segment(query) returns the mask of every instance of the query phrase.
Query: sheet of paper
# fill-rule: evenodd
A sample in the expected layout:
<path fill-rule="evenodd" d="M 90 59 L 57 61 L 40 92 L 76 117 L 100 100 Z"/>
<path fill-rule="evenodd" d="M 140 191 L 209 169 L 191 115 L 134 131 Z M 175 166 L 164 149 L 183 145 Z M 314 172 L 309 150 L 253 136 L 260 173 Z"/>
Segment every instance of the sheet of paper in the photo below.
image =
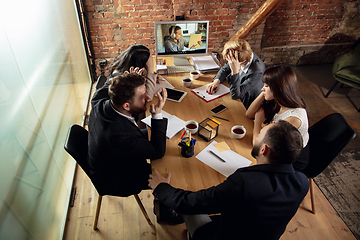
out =
<path fill-rule="evenodd" d="M 180 131 L 185 128 L 184 127 L 186 122 L 183 120 L 174 115 L 172 115 L 164 111 L 162 111 L 163 117 L 168 119 L 168 123 L 167 128 L 166 137 L 170 139 Z M 141 120 L 144 123 L 150 127 L 151 127 L 151 115 L 149 115 L 149 116 Z"/>
<path fill-rule="evenodd" d="M 160 75 L 157 76 L 161 79 L 160 80 L 158 84 L 157 82 L 155 88 L 155 93 L 159 92 L 163 86 L 164 87 L 171 89 L 174 89 L 174 86 L 170 84 L 167 80 Z"/>
<path fill-rule="evenodd" d="M 201 98 L 208 102 L 215 99 L 227 94 L 230 93 L 230 89 L 224 85 L 222 84 L 220 84 L 217 92 L 212 94 L 211 95 L 206 92 L 206 89 L 209 84 L 196 88 L 191 91 Z"/>
<path fill-rule="evenodd" d="M 219 153 L 218 149 L 213 145 L 217 143 L 216 141 L 213 141 L 202 151 L 196 156 L 196 158 L 212 168 L 220 173 L 226 177 L 230 176 L 233 173 L 239 168 L 241 168 L 249 166 L 252 162 L 244 157 L 235 152 L 231 150 L 220 152 Z M 225 163 L 221 161 L 215 156 L 208 152 L 209 149 L 226 161 Z"/>

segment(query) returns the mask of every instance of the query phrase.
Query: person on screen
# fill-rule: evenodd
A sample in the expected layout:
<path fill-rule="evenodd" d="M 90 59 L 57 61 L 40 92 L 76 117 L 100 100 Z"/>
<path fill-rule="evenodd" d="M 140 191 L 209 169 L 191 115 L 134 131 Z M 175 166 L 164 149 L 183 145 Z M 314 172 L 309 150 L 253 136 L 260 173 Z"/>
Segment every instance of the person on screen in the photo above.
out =
<path fill-rule="evenodd" d="M 135 72 L 135 69 L 140 70 L 139 73 L 145 77 L 146 92 L 149 98 L 149 101 L 151 101 L 153 97 L 155 92 L 156 82 L 159 81 L 157 76 L 154 72 L 154 62 L 151 56 L 150 51 L 146 46 L 140 44 L 136 44 L 131 46 L 116 57 L 112 60 L 107 70 L 107 75 L 109 76 L 108 81 L 112 77 L 122 74 L 126 72 Z"/>
<path fill-rule="evenodd" d="M 192 49 L 194 49 L 197 45 L 191 46 L 189 48 L 189 43 L 182 37 L 182 32 L 181 27 L 177 26 L 172 26 L 169 28 L 169 32 L 170 36 L 167 40 L 166 39 L 164 44 L 165 48 L 165 52 L 168 53 L 175 52 L 179 52 L 183 51 L 185 47 Z M 200 46 L 202 45 L 202 41 L 198 41 L 198 44 Z"/>
<path fill-rule="evenodd" d="M 225 44 L 222 54 L 223 58 L 227 60 L 227 62 L 219 71 L 214 78 L 212 83 L 207 86 L 207 93 L 212 94 L 218 90 L 219 84 L 225 80 L 228 81 L 232 99 L 240 99 L 247 110 L 250 105 L 261 92 L 263 84 L 261 80 L 263 74 L 266 69 L 263 62 L 252 50 L 248 42 L 242 39 L 234 39 L 236 40 L 231 40 Z"/>
<path fill-rule="evenodd" d="M 166 141 L 167 119 L 162 117 L 161 111 L 167 99 L 167 93 L 165 88 L 162 89 L 162 94 L 157 93 L 158 101 L 156 105 L 152 104 L 149 109 L 152 115 L 151 124 L 151 140 L 140 130 L 132 115 L 146 112 L 148 96 L 147 97 L 144 77 L 136 73 L 116 75 L 103 85 L 104 86 L 96 91 L 91 101 L 92 111 L 91 109 L 88 126 L 88 146 L 89 152 L 88 157 L 90 178 L 98 183 L 103 194 L 123 197 L 139 193 L 142 189 L 148 189 L 148 177 L 151 172 L 151 165 L 147 163 L 147 159 L 155 160 L 163 157 L 166 149 Z"/>
<path fill-rule="evenodd" d="M 252 103 L 246 112 L 246 116 L 249 118 L 254 119 L 253 140 L 260 132 L 262 125 L 275 121 L 284 120 L 289 122 L 297 128 L 302 135 L 304 149 L 302 155 L 294 164 L 294 169 L 298 171 L 302 170 L 307 166 L 309 159 L 309 148 L 307 145 L 309 139 L 308 128 L 308 120 L 305 103 L 300 95 L 298 87 L 296 74 L 290 66 L 276 66 L 270 68 L 265 71 L 262 77 L 263 86 L 262 91 L 256 99 Z"/>
<path fill-rule="evenodd" d="M 152 195 L 180 214 L 184 214 L 184 220 L 191 238 L 195 240 L 202 239 L 234 239 L 235 235 L 242 239 L 263 239 L 272 240 L 279 239 L 284 232 L 288 223 L 296 213 L 299 206 L 308 191 L 309 185 L 308 179 L 303 173 L 294 171 L 292 164 L 300 154 L 302 149 L 302 142 L 301 135 L 295 127 L 286 121 L 281 121 L 264 127 L 258 137 L 252 150 L 252 154 L 256 159 L 256 165 L 238 169 L 222 183 L 216 186 L 194 192 L 184 190 L 172 187 L 170 183 L 171 173 L 164 179 L 154 168 L 149 180 L 149 186 L 154 190 Z M 221 213 L 210 217 L 207 214 L 216 214 Z"/>

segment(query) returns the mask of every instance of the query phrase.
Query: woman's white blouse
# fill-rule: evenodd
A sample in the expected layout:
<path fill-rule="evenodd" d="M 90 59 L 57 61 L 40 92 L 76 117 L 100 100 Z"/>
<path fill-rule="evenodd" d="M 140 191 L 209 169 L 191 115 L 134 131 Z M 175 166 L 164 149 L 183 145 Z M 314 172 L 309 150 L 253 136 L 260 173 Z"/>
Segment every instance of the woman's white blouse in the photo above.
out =
<path fill-rule="evenodd" d="M 303 147 L 305 148 L 307 144 L 309 139 L 308 128 L 309 127 L 307 113 L 305 109 L 303 108 L 292 108 L 280 114 L 276 113 L 273 118 L 274 119 L 272 120 L 276 122 L 280 120 L 284 120 L 289 117 L 294 117 L 298 118 L 301 122 L 301 124 L 299 128 L 298 129 L 302 136 L 303 140 Z"/>

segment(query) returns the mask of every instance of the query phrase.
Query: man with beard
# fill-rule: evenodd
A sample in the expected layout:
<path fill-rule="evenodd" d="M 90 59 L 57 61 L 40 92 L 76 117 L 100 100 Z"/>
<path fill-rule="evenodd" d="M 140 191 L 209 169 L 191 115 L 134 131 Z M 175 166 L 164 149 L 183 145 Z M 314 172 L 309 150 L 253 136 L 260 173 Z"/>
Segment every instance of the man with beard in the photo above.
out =
<path fill-rule="evenodd" d="M 308 179 L 303 173 L 294 171 L 292 164 L 299 157 L 302 150 L 302 137 L 298 130 L 288 122 L 282 120 L 274 124 L 271 124 L 263 128 L 256 140 L 251 154 L 256 158 L 257 164 L 253 166 L 238 169 L 222 183 L 213 187 L 195 192 L 173 188 L 170 184 L 170 172 L 165 179 L 154 169 L 149 180 L 149 185 L 153 190 L 153 195 L 169 207 L 184 215 L 185 222 L 191 239 L 279 239 L 285 230 L 288 223 L 293 217 L 306 194 L 309 186 Z M 208 214 L 217 214 L 221 214 L 209 217 Z"/>
<path fill-rule="evenodd" d="M 151 172 L 151 165 L 147 163 L 147 159 L 155 160 L 163 157 L 166 149 L 166 139 L 167 119 L 163 119 L 161 111 L 165 103 L 167 96 L 165 88 L 162 89 L 162 94 L 158 93 L 158 101 L 156 105 L 152 104 L 150 107 L 150 112 L 152 116 L 151 124 L 152 128 L 151 140 L 149 142 L 147 134 L 140 130 L 132 115 L 140 114 L 146 111 L 146 104 L 149 98 L 146 93 L 145 80 L 136 71 L 128 74 L 118 75 L 112 78 L 101 88 L 95 93 L 91 101 L 92 109 L 90 114 L 88 128 L 89 128 L 88 143 L 89 154 L 88 157 L 90 176 L 93 182 L 96 181 L 100 195 L 127 196 L 139 193 L 142 189 L 148 189 L 148 177 Z"/>

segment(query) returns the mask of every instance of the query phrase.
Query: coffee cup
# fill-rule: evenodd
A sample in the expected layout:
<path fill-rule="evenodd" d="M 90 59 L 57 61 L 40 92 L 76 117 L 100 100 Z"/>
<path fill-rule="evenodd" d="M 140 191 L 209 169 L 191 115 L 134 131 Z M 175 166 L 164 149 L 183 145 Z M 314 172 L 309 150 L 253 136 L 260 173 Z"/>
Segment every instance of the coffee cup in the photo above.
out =
<path fill-rule="evenodd" d="M 191 72 L 190 70 L 190 77 L 194 79 L 198 79 L 200 76 L 200 71 L 196 70 L 192 70 Z"/>
<path fill-rule="evenodd" d="M 190 120 L 186 122 L 185 125 L 185 129 L 186 131 L 190 131 L 192 133 L 190 134 L 195 134 L 198 130 L 198 123 L 196 121 Z"/>
<path fill-rule="evenodd" d="M 231 132 L 234 138 L 235 137 L 236 139 L 240 139 L 243 138 L 246 134 L 246 130 L 243 126 L 237 125 L 236 125 L 232 127 Z"/>
<path fill-rule="evenodd" d="M 193 79 L 189 77 L 184 77 L 183 79 L 182 77 L 182 82 L 185 87 L 191 87 L 193 83 Z"/>

